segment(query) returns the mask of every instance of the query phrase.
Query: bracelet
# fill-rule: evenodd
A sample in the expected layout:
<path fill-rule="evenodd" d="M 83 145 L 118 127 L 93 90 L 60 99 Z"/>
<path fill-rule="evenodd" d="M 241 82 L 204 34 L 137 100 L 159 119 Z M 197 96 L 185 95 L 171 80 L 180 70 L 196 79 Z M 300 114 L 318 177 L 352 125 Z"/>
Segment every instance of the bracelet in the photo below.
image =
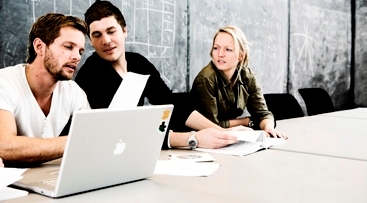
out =
<path fill-rule="evenodd" d="M 167 143 L 169 150 L 171 148 L 170 141 L 170 136 L 173 131 L 171 130 L 169 130 L 168 136 Z"/>

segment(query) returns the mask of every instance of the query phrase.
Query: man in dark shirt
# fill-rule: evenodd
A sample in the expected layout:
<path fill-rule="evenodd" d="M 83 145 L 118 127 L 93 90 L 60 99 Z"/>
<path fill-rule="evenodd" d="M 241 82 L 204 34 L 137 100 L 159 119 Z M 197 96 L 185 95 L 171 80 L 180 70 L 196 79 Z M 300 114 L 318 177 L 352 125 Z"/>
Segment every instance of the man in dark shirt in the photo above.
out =
<path fill-rule="evenodd" d="M 145 88 L 139 101 L 138 105 L 144 105 L 144 98 L 147 98 L 150 104 L 156 105 L 173 103 L 171 91 L 160 77 L 160 74 L 154 66 L 146 58 L 139 54 L 125 51 L 125 40 L 127 36 L 126 22 L 121 12 L 118 8 L 108 1 L 97 1 L 85 12 L 85 20 L 88 26 L 88 34 L 95 51 L 86 61 L 78 73 L 75 80 L 86 93 L 90 104 L 91 108 L 107 108 L 111 102 L 115 93 L 127 72 L 132 72 L 146 75 L 150 75 Z M 197 147 L 208 148 L 219 148 L 237 142 L 236 137 L 231 135 L 222 128 L 207 119 L 189 106 L 185 106 L 182 110 L 183 106 L 175 107 L 170 126 L 170 130 L 167 134 L 162 148 L 181 147 L 189 147 L 193 149 Z M 178 133 L 173 131 L 182 129 L 184 125 L 199 131 L 195 132 Z M 180 115 L 176 112 L 184 112 Z M 189 142 L 193 144 L 190 147 Z"/>

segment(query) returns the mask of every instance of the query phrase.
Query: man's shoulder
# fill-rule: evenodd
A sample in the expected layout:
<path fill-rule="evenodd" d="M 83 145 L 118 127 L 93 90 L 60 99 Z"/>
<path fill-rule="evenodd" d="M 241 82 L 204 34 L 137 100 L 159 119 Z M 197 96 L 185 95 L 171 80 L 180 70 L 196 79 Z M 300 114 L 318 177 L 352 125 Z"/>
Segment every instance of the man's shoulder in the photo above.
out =
<path fill-rule="evenodd" d="M 144 60 L 148 60 L 147 58 L 140 54 L 135 52 L 125 52 L 125 56 L 126 60 L 138 60 L 136 59 Z"/>
<path fill-rule="evenodd" d="M 16 81 L 20 78 L 21 78 L 25 77 L 25 68 L 26 64 L 17 64 L 19 65 L 5 67 L 0 69 L 0 75 L 1 81 Z M 24 74 L 22 74 L 23 72 Z"/>
<path fill-rule="evenodd" d="M 138 53 L 132 52 L 126 52 L 125 55 L 127 63 L 128 71 L 129 71 L 141 74 L 150 74 L 157 73 L 158 71 L 154 65 L 146 58 L 142 55 Z"/>
<path fill-rule="evenodd" d="M 104 70 L 100 68 L 104 62 L 104 60 L 100 58 L 96 52 L 92 52 L 94 53 L 88 57 L 87 58 L 83 64 L 80 67 L 76 75 L 76 78 L 74 79 L 80 79 L 80 77 L 84 77 L 83 78 L 88 75 L 95 74 L 100 74 L 98 73 L 102 70 Z"/>
<path fill-rule="evenodd" d="M 26 64 L 17 64 L 17 65 L 5 67 L 6 68 L 0 68 L 0 74 L 2 75 L 6 73 L 12 72 L 19 73 L 20 71 L 21 70 L 25 68 Z"/>
<path fill-rule="evenodd" d="M 19 65 L 11 66 L 0 69 L 0 97 L 1 103 L 0 101 L 1 108 L 9 111 L 14 112 L 15 107 L 21 102 L 26 102 L 27 97 L 23 96 L 28 94 L 29 85 L 28 85 L 25 74 L 25 68 L 26 64 L 17 64 Z"/>
<path fill-rule="evenodd" d="M 99 57 L 99 55 L 95 52 L 94 52 L 89 56 L 87 57 L 83 65 L 81 66 L 89 65 L 100 62 L 101 61 L 103 61 L 103 59 Z"/>

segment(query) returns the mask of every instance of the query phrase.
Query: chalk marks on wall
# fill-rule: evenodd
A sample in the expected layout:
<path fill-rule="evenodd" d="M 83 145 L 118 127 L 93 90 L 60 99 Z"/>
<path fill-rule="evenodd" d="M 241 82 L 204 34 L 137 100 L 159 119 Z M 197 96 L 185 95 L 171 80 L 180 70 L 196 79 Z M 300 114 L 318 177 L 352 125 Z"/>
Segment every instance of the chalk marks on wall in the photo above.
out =
<path fill-rule="evenodd" d="M 299 88 L 312 87 L 320 87 L 326 90 L 331 96 L 337 109 L 342 108 L 347 102 L 350 80 L 351 42 L 351 22 L 350 11 L 344 11 L 345 7 L 332 2 L 324 5 L 327 7 L 318 7 L 295 1 L 290 3 L 290 50 L 289 65 L 290 83 L 289 92 L 296 93 Z"/>
<path fill-rule="evenodd" d="M 314 76 L 313 64 L 314 55 L 314 51 L 315 51 L 312 44 L 314 43 L 314 39 L 312 37 L 310 32 L 308 23 L 304 22 L 303 31 L 302 33 L 294 33 L 290 35 L 293 37 L 298 37 L 301 39 L 296 39 L 297 41 L 301 41 L 303 42 L 300 49 L 298 56 L 296 60 L 301 66 L 301 68 L 305 71 L 310 71 L 312 76 Z M 309 70 L 306 69 L 310 68 L 309 69 Z"/>
<path fill-rule="evenodd" d="M 166 84 L 174 91 L 186 91 L 188 74 L 187 61 L 187 1 L 171 0 L 110 0 L 116 6 L 121 10 L 127 22 L 128 36 L 126 40 L 126 51 L 138 52 L 147 58 L 157 68 Z M 95 0 L 14 0 L 5 2 L 4 6 L 4 10 L 11 12 L 15 16 L 20 16 L 12 20 L 14 24 L 8 24 L 9 28 L 5 29 L 1 46 L 8 50 L 0 50 L 5 56 L 0 56 L 4 67 L 25 61 L 25 52 L 27 45 L 28 32 L 32 24 L 42 15 L 49 12 L 54 12 L 77 16 L 84 19 L 84 14 L 86 10 Z M 94 50 L 87 39 L 86 50 L 80 63 L 83 64 L 87 57 L 93 53 Z M 1 11 L 1 16 L 8 16 L 10 15 Z M 22 26 L 17 25 L 22 22 Z M 5 38 L 8 44 L 5 44 Z"/>
<path fill-rule="evenodd" d="M 126 40 L 126 50 L 136 52 L 143 55 L 159 70 L 162 78 L 171 89 L 175 92 L 187 91 L 187 82 L 186 78 L 188 77 L 187 58 L 187 24 L 186 20 L 187 12 L 187 1 L 167 0 L 163 1 L 157 0 L 148 0 L 144 1 L 134 0 L 122 0 L 120 3 L 121 9 L 127 22 L 128 37 Z"/>
<path fill-rule="evenodd" d="M 134 29 L 129 31 L 129 34 L 133 36 L 126 41 L 127 48 L 143 54 L 151 61 L 159 64 L 160 70 L 163 78 L 167 83 L 171 84 L 172 82 L 168 74 L 171 67 L 170 64 L 170 60 L 173 56 L 175 33 L 175 11 L 177 6 L 173 0 L 159 2 L 160 6 L 154 5 L 157 3 L 152 1 L 141 4 L 135 1 L 134 5 L 130 5 L 129 8 L 133 10 L 133 15 L 132 17 L 133 21 L 130 21 L 130 26 Z M 147 27 L 147 32 L 140 30 L 141 26 Z"/>

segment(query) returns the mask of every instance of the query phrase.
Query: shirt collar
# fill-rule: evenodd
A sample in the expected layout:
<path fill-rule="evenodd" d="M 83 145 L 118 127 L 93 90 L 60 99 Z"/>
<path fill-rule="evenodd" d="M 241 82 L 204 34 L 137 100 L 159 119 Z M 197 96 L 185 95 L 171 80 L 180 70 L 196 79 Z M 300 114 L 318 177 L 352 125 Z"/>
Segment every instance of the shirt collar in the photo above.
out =
<path fill-rule="evenodd" d="M 213 62 L 211 62 L 211 65 L 216 72 L 219 76 L 220 77 L 222 82 L 223 82 L 223 86 L 226 87 L 231 84 L 231 82 L 222 71 L 218 70 L 215 66 Z M 243 84 L 242 77 L 240 76 L 242 69 L 242 68 L 237 67 L 232 77 L 233 80 L 236 76 L 237 78 L 236 84 L 237 83 Z"/>

